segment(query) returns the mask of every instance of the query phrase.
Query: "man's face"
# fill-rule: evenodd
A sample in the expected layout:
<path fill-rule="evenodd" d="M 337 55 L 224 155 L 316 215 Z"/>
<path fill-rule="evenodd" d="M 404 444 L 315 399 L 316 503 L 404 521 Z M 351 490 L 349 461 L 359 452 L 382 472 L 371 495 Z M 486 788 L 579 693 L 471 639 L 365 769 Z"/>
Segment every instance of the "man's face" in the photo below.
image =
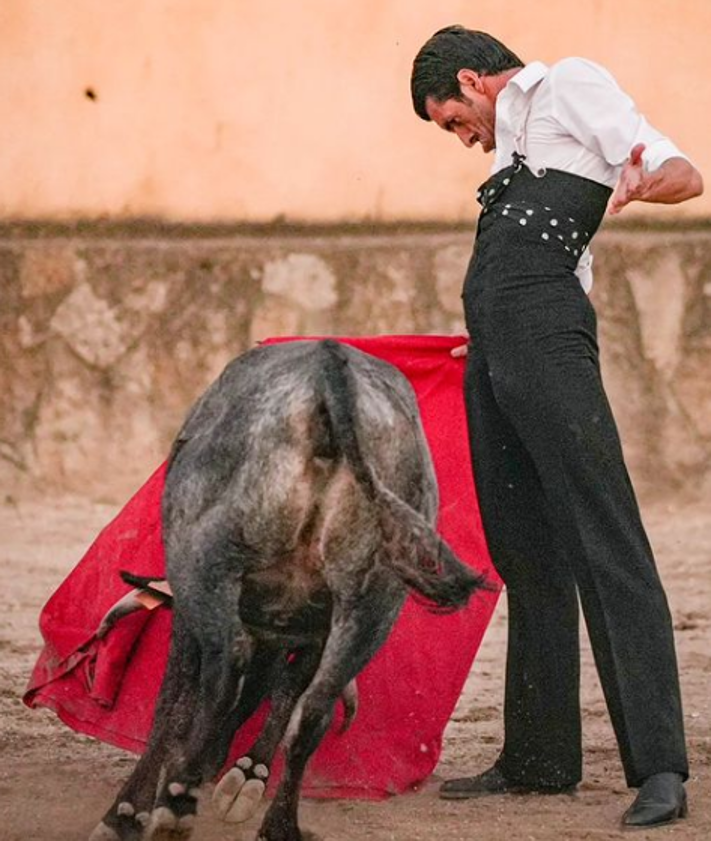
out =
<path fill-rule="evenodd" d="M 486 154 L 495 148 L 495 99 L 491 95 L 482 77 L 470 71 L 460 71 L 458 78 L 460 82 L 461 99 L 448 99 L 441 103 L 428 96 L 426 103 L 426 111 L 431 120 L 444 130 L 455 134 L 467 148 L 471 148 L 478 142 Z"/>

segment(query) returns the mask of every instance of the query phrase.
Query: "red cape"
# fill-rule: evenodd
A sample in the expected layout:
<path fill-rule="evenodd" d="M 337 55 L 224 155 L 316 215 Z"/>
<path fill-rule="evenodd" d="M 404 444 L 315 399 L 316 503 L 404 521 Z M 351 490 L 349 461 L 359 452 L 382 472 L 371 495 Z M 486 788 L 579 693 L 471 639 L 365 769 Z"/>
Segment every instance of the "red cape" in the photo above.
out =
<path fill-rule="evenodd" d="M 45 643 L 24 697 L 26 705 L 50 707 L 69 727 L 126 749 L 141 752 L 145 746 L 166 661 L 171 621 L 170 609 L 142 610 L 123 619 L 101 641 L 93 635 L 105 613 L 129 588 L 117 575 L 122 568 L 141 575 L 162 576 L 165 569 L 159 510 L 166 465 L 162 465 L 102 532 L 41 612 L 40 625 Z M 337 731 L 343 715 L 339 705 L 333 726 L 309 763 L 304 789 L 306 796 L 375 798 L 401 792 L 421 782 L 432 772 L 440 756 L 443 732 L 459 696 L 496 603 L 496 591 L 477 594 L 466 609 L 448 616 L 434 615 L 409 598 L 389 639 L 358 678 L 360 709 L 350 729 L 341 736 Z M 492 583 L 498 583 L 486 547 L 472 478 L 463 401 L 463 360 L 452 358 L 449 351 L 462 340 L 431 336 L 392 336 L 341 340 L 395 365 L 406 375 L 415 390 L 439 482 L 440 506 L 438 529 L 462 560 L 488 575 Z M 263 708 L 236 734 L 232 755 L 245 751 L 253 742 L 265 713 Z"/>

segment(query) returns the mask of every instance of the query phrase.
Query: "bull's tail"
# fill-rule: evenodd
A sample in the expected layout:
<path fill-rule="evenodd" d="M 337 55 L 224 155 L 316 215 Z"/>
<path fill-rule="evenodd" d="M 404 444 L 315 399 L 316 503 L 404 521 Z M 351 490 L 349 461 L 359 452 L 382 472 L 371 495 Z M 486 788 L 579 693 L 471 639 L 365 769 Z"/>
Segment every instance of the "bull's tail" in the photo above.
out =
<path fill-rule="evenodd" d="M 356 426 L 357 409 L 355 400 L 356 386 L 345 351 L 335 340 L 324 340 L 321 344 L 322 393 L 326 409 L 329 431 L 329 449 L 345 458 L 364 493 L 377 506 L 385 550 L 384 559 L 406 586 L 443 610 L 455 610 L 465 605 L 473 593 L 480 589 L 492 589 L 483 577 L 464 565 L 445 542 L 419 513 L 384 486 L 373 469 L 365 459 L 359 444 Z"/>
<path fill-rule="evenodd" d="M 385 503 L 381 523 L 387 546 L 386 554 L 395 571 L 406 585 L 444 611 L 455 610 L 465 606 L 472 595 L 478 590 L 490 590 L 495 589 L 485 578 L 461 562 L 448 545 L 434 530 L 421 515 L 381 485 L 382 498 Z"/>

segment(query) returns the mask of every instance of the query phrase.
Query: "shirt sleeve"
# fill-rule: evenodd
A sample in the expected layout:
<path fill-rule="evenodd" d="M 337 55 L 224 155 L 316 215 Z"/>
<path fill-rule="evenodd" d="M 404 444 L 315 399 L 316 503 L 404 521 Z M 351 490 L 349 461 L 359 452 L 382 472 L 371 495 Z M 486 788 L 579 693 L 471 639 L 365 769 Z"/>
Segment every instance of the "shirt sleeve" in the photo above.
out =
<path fill-rule="evenodd" d="M 647 170 L 654 171 L 667 160 L 674 157 L 688 159 L 673 142 L 649 124 L 637 109 L 634 102 L 620 87 L 608 71 L 593 62 L 578 57 L 562 60 L 552 67 L 549 76 L 554 117 L 562 127 L 584 146 L 602 157 L 612 166 L 622 165 L 636 144 L 645 143 L 642 159 Z"/>

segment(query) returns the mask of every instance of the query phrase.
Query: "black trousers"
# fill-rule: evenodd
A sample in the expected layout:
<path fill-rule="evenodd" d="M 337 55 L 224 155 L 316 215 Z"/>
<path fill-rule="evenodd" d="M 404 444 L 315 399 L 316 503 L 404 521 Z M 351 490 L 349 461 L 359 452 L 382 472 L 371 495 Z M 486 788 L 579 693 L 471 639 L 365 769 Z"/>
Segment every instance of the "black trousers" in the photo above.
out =
<path fill-rule="evenodd" d="M 509 780 L 532 785 L 560 785 L 580 781 L 582 764 L 579 689 L 579 595 L 628 784 L 637 787 L 648 775 L 666 770 L 688 775 L 677 667 L 669 611 L 624 462 L 620 442 L 600 376 L 594 309 L 572 273 L 550 279 L 493 277 L 466 285 L 465 310 L 471 341 L 464 384 L 472 458 L 484 527 L 493 561 L 506 586 L 509 614 L 505 707 L 505 739 L 499 765 Z"/>

